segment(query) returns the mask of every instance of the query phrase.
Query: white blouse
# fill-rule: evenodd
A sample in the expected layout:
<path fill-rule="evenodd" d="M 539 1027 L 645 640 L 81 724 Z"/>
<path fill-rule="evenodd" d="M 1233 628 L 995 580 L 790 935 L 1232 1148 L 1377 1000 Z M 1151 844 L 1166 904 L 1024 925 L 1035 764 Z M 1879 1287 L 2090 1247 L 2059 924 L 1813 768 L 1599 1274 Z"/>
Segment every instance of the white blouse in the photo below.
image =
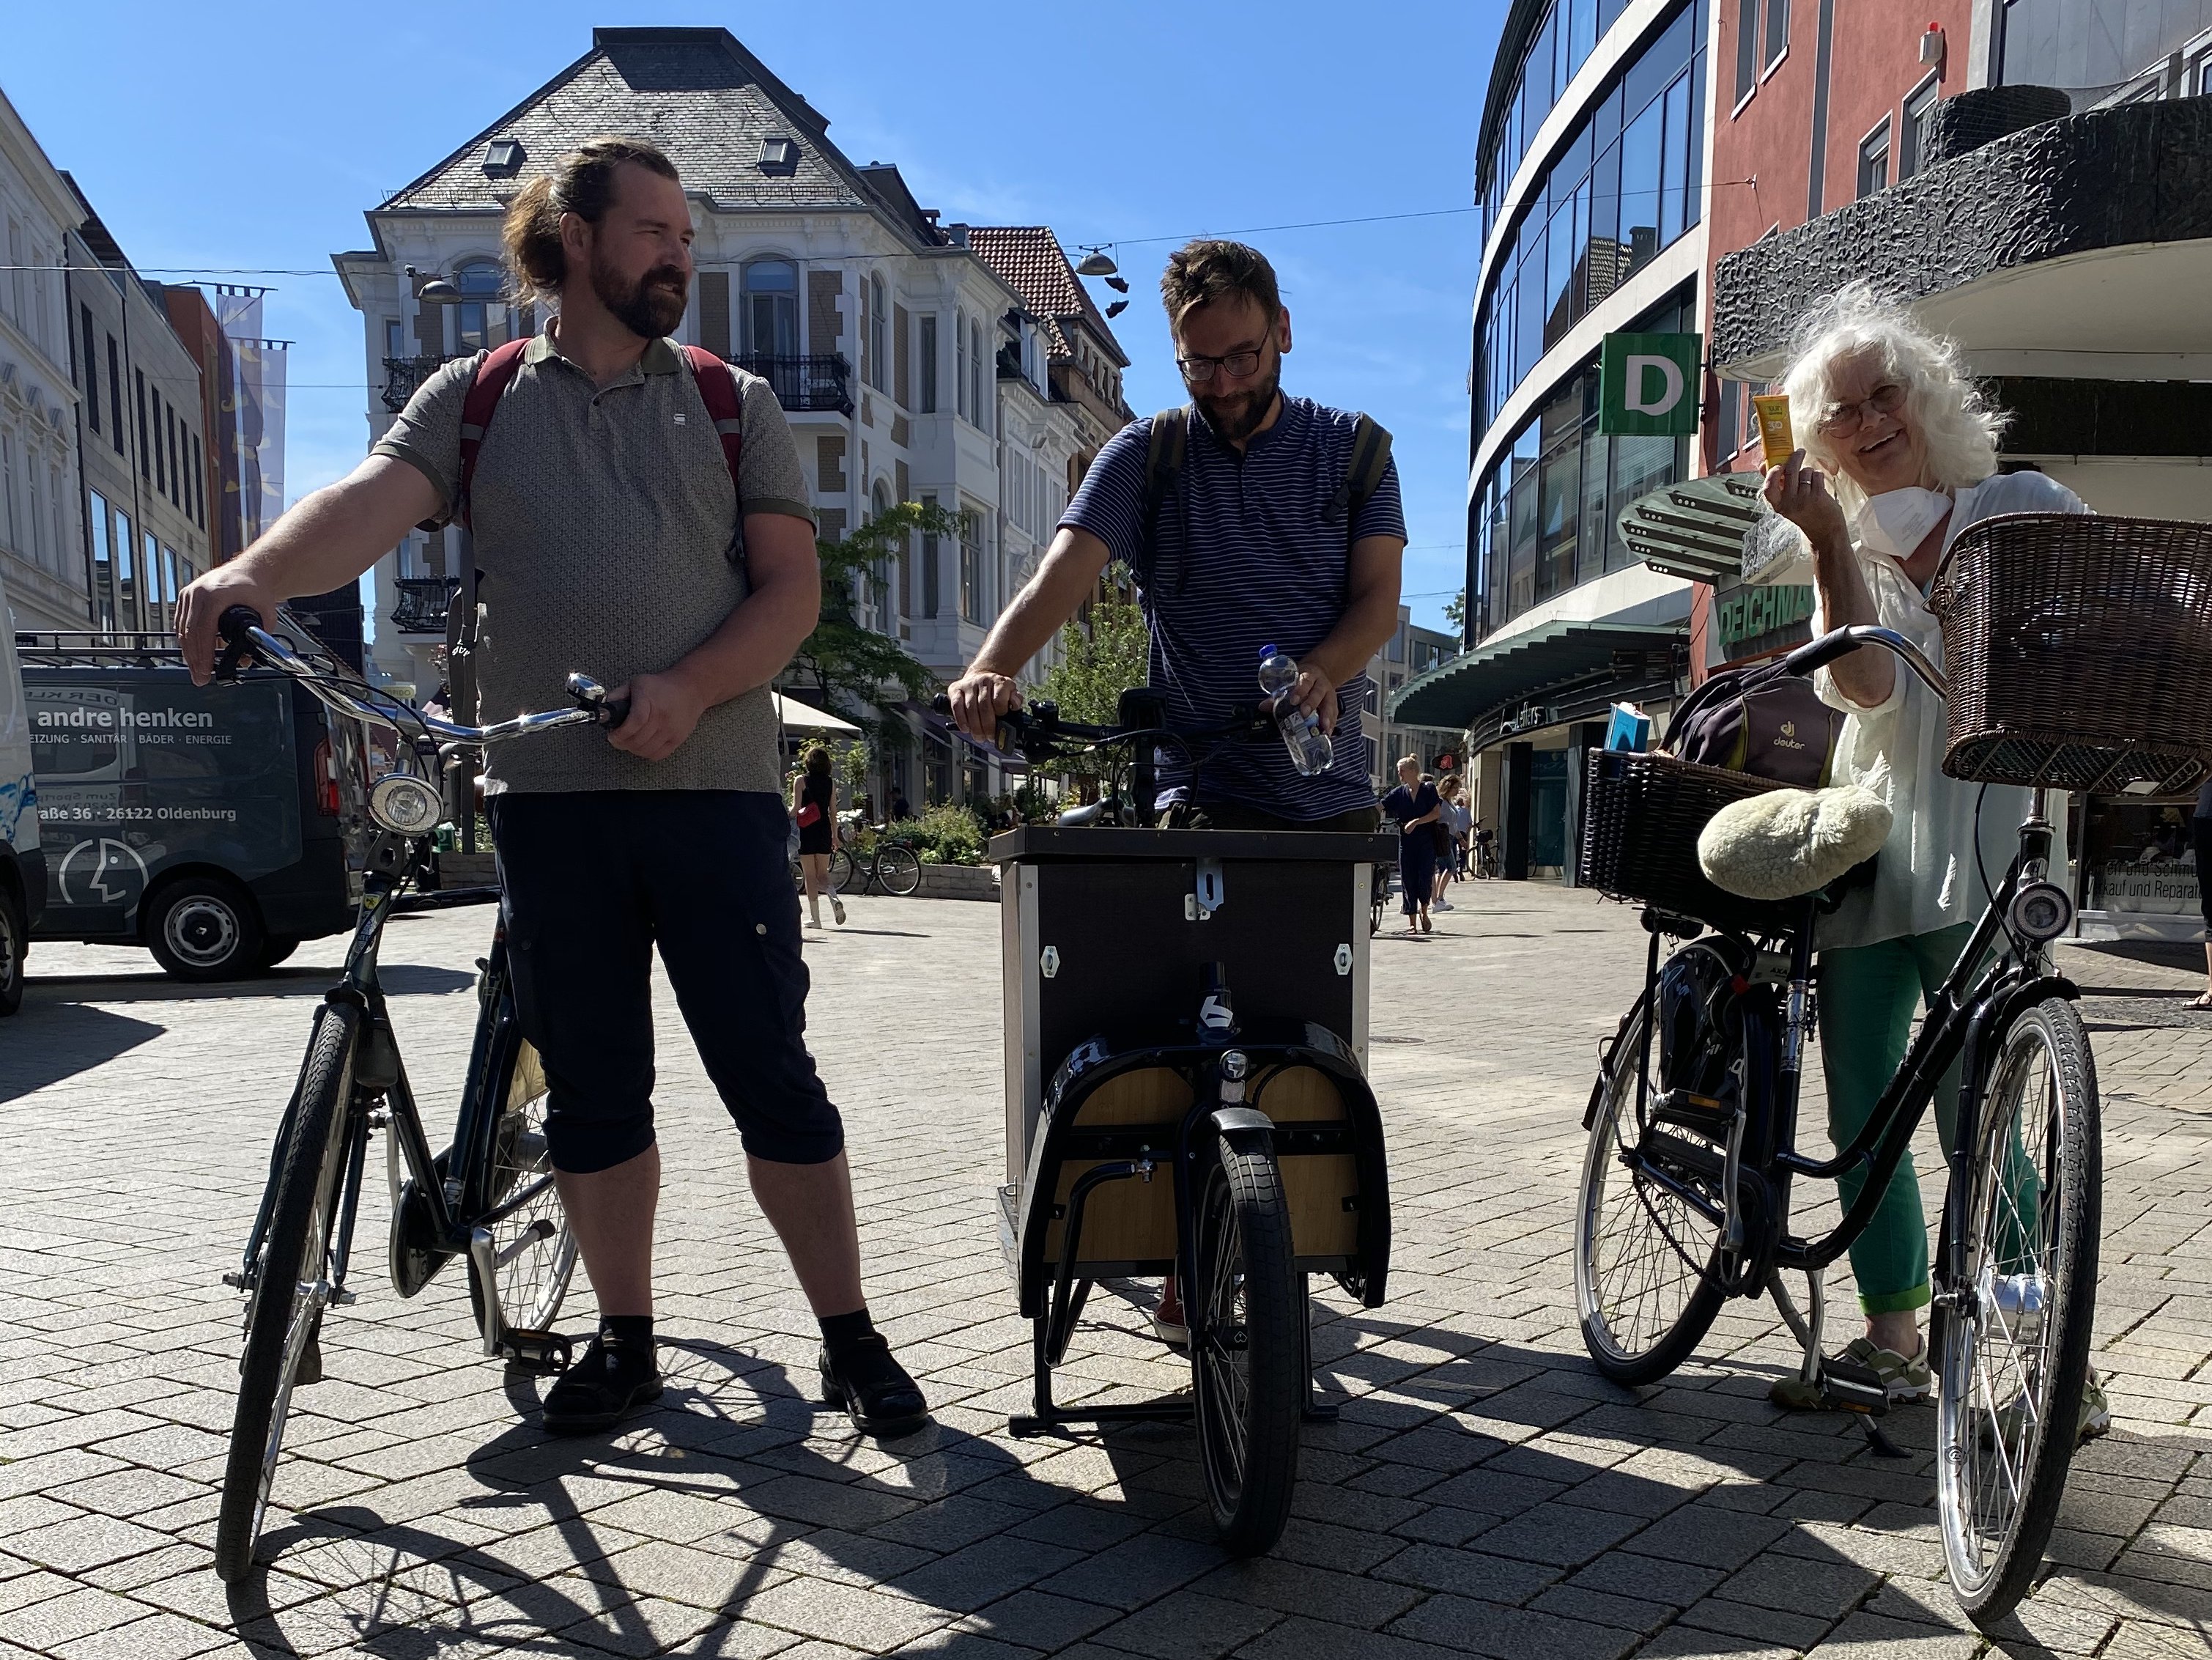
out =
<path fill-rule="evenodd" d="M 1976 919 L 1988 899 L 1976 868 L 1974 818 L 1979 797 L 1981 860 L 1991 885 L 2000 883 L 2017 847 L 2016 830 L 2028 805 L 2026 789 L 1956 781 L 1941 770 L 1948 729 L 1943 702 L 1899 661 L 1890 696 L 1877 707 L 1860 708 L 1840 690 L 1827 668 L 1816 672 L 1815 686 L 1820 699 L 1847 715 L 1839 735 L 1833 782 L 1863 784 L 1886 797 L 1894 818 L 1870 885 L 1853 891 L 1817 930 L 1821 948 L 1856 946 L 1940 930 Z M 1945 536 L 1946 551 L 1965 527 L 1980 520 L 2014 513 L 2086 513 L 2090 510 L 2071 490 L 2044 473 L 2000 474 L 1956 491 Z M 1939 622 L 1896 559 L 1858 546 L 1852 546 L 1875 600 L 1878 622 L 1916 644 L 1940 670 L 1944 663 Z M 1816 593 L 1812 627 L 1816 637 L 1827 629 Z"/>

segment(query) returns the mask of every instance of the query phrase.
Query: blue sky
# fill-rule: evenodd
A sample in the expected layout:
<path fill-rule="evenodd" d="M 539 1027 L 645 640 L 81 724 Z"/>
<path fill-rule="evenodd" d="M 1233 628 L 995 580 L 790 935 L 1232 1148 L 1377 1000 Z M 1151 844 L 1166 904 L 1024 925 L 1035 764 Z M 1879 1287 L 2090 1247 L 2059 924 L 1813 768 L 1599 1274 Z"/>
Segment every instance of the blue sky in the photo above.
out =
<path fill-rule="evenodd" d="M 293 341 L 287 483 L 294 497 L 347 471 L 367 443 L 359 320 L 330 271 L 329 254 L 368 242 L 362 213 L 586 51 L 594 24 L 725 25 L 830 119 L 831 137 L 856 161 L 896 161 L 921 200 L 954 221 L 1051 223 L 1066 245 L 1114 240 L 1134 301 L 1115 326 L 1133 361 L 1126 391 L 1140 412 L 1182 401 L 1154 283 L 1165 252 L 1188 234 L 1245 231 L 1276 263 L 1296 328 L 1286 388 L 1372 414 L 1394 432 L 1411 532 L 1405 590 L 1418 619 L 1435 624 L 1463 579 L 1469 324 L 1479 222 L 1471 204 L 1474 138 L 1504 0 L 1394 0 L 1387 6 L 1124 3 L 1078 7 L 979 0 L 736 9 L 550 0 L 371 14 L 349 7 L 232 3 L 214 14 L 143 3 L 11 8 L 0 83 L 57 165 L 71 170 L 128 254 L 143 269 L 245 267 L 315 273 L 232 278 L 270 283 L 265 327 Z M 1431 216 L 1295 229 L 1260 228 L 1395 213 Z"/>

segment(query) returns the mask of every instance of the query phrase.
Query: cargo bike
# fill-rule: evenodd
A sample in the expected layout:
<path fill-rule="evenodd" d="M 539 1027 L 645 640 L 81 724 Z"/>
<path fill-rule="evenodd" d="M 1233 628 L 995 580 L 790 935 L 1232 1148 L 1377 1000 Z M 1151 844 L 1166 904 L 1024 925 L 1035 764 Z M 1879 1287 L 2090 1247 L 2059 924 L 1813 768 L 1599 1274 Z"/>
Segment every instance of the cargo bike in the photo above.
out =
<path fill-rule="evenodd" d="M 1841 885 L 1782 898 L 1723 891 L 1699 860 L 1699 832 L 1723 808 L 1776 787 L 1766 781 L 1659 754 L 1595 752 L 1589 761 L 1580 873 L 1586 885 L 1644 906 L 1650 939 L 1644 989 L 1605 1048 L 1589 1106 L 1573 1263 L 1582 1335 L 1600 1371 L 1630 1385 L 1653 1383 L 1688 1359 L 1729 1298 L 1771 1295 L 1803 1347 L 1802 1377 L 1835 1406 L 1879 1414 L 1886 1390 L 1871 1370 L 1822 1358 L 1822 1274 L 1863 1233 L 1951 1066 L 1962 1067 L 1933 1280 L 1929 1357 L 1936 1395 L 1935 1487 L 1948 1571 L 1962 1607 L 1980 1623 L 2002 1618 L 2034 1582 L 2063 1492 L 2088 1373 L 2101 1217 L 2100 1109 L 2090 1042 L 2050 951 L 2075 914 L 2054 851 L 2053 799 L 2070 791 L 2172 796 L 2212 775 L 2212 528 L 2154 521 L 2019 514 L 1963 530 L 1932 588 L 1948 676 L 1899 634 L 1871 626 L 1836 630 L 1745 678 L 1742 690 L 1813 671 L 1856 648 L 1884 650 L 1946 702 L 1945 771 L 1956 779 L 2029 789 L 2009 866 L 1965 873 L 1987 897 L 1981 917 L 1863 1131 L 1827 1158 L 1797 1149 L 1802 1058 L 1814 1032 L 1814 931 Z M 1832 1231 L 1814 1239 L 1790 1231 L 1791 1184 L 1856 1173 L 1864 1183 Z M 1783 1283 L 1784 1269 L 1805 1273 L 1811 1297 L 1801 1315 Z"/>
<path fill-rule="evenodd" d="M 1366 1078 L 1368 923 L 1374 869 L 1394 855 L 1394 838 L 1370 834 L 1162 828 L 1153 822 L 1153 748 L 1231 742 L 1275 740 L 1263 713 L 1203 733 L 1169 733 L 1148 694 L 1131 693 L 1113 727 L 1065 723 L 1048 702 L 1006 718 L 1000 740 L 1034 764 L 1105 745 L 1127 748 L 1129 800 L 1116 793 L 1076 823 L 1022 827 L 994 838 L 988 853 L 1002 871 L 1006 1182 L 998 1193 L 1000 1242 L 1032 1333 L 1033 1403 L 1008 1426 L 1016 1436 L 1151 1421 L 1193 1423 L 1213 1523 L 1229 1551 L 1255 1555 L 1273 1546 L 1288 1517 L 1302 1422 L 1334 1417 L 1313 1383 L 1309 1280 L 1325 1274 L 1364 1307 L 1379 1306 L 1386 1289 L 1391 1225 L 1380 1112 Z M 1189 1390 L 1147 1400 L 1056 1400 L 1054 1380 L 1098 1281 L 1169 1277 L 1182 1287 L 1192 1374 Z"/>

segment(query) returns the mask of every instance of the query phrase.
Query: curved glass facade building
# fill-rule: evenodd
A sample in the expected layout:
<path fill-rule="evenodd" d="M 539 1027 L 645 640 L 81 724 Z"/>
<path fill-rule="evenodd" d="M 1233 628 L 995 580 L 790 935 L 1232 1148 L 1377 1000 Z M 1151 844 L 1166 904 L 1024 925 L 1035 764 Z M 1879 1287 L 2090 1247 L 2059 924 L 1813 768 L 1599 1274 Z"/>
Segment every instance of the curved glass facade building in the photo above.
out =
<path fill-rule="evenodd" d="M 1488 232 L 1475 309 L 1468 555 L 1470 644 L 1566 590 L 1629 562 L 1612 524 L 1622 506 L 1687 470 L 1688 439 L 1609 439 L 1597 435 L 1596 348 L 1601 331 L 1695 330 L 1705 189 L 1707 1 L 1555 0 L 1515 9 L 1493 80 L 1477 163 Z"/>

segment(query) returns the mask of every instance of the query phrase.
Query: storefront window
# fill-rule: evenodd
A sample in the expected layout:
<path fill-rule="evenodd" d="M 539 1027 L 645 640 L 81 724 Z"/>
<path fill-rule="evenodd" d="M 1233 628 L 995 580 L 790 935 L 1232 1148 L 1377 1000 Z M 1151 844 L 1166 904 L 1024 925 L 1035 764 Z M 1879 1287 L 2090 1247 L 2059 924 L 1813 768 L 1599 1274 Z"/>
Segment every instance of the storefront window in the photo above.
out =
<path fill-rule="evenodd" d="M 1634 60 L 1559 149 L 1541 185 L 1533 188 L 1477 320 L 1482 361 L 1475 379 L 1486 401 L 1476 414 L 1486 426 L 1545 352 L 1593 308 L 1700 221 L 1702 152 L 1696 117 L 1703 101 L 1705 0 L 1695 0 Z M 1531 65 L 1554 34 L 1548 23 L 1531 49 Z"/>
<path fill-rule="evenodd" d="M 2075 854 L 2083 863 L 2082 902 L 2084 910 L 2104 913 L 2106 922 L 2118 924 L 2172 916 L 2180 927 L 2188 928 L 2198 920 L 2200 890 L 2189 824 L 2193 802 L 2143 803 L 2091 799 L 2085 812 L 2074 816 Z"/>

